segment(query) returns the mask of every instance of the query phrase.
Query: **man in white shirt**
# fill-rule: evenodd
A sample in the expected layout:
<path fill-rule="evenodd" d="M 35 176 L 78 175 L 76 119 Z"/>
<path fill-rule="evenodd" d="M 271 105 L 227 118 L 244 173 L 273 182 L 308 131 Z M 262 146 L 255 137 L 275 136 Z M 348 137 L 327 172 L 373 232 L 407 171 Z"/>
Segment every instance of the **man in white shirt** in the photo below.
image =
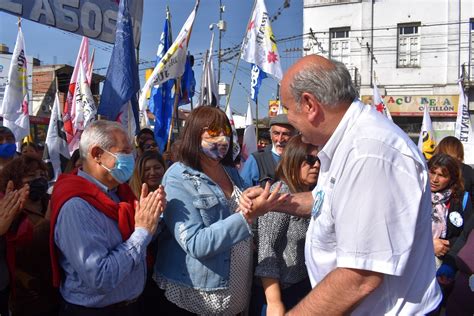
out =
<path fill-rule="evenodd" d="M 289 314 L 300 315 L 334 315 L 339 314 L 368 315 L 399 314 L 410 315 L 427 314 L 436 309 L 441 299 L 441 293 L 436 281 L 431 232 L 431 203 L 428 176 L 425 161 L 417 148 L 403 131 L 371 107 L 360 102 L 345 65 L 314 55 L 310 55 L 301 59 L 287 71 L 281 83 L 281 102 L 288 111 L 288 120 L 302 132 L 304 141 L 319 146 L 321 166 L 318 184 L 312 193 L 295 194 L 287 197 L 269 194 L 267 186 L 265 193 L 256 188 L 245 191 L 241 207 L 257 216 L 268 210 L 278 209 L 296 215 L 312 217 L 306 238 L 305 258 L 313 289 Z"/>

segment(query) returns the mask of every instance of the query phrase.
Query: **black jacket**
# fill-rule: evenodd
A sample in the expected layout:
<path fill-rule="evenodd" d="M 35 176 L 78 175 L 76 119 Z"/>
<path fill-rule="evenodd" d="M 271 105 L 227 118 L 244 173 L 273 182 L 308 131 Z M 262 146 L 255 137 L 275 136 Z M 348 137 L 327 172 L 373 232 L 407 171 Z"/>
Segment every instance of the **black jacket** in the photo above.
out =
<path fill-rule="evenodd" d="M 469 196 L 465 210 L 463 212 L 462 207 L 463 196 L 461 196 L 459 201 L 455 203 L 451 202 L 448 212 L 447 223 L 447 234 L 445 239 L 449 240 L 451 249 L 444 257 L 439 258 L 450 265 L 454 264 L 452 263 L 453 258 L 447 258 L 453 254 L 453 250 L 456 249 L 455 253 L 456 255 L 461 247 L 457 244 L 460 236 L 463 235 L 465 230 L 468 225 L 474 224 L 473 220 L 474 216 L 472 216 L 473 210 L 471 201 Z M 457 227 L 450 222 L 449 217 L 450 214 L 455 211 L 460 213 L 463 218 L 463 224 L 461 227 Z"/>
<path fill-rule="evenodd" d="M 474 171 L 470 166 L 463 163 L 461 163 L 461 168 L 462 176 L 464 181 L 464 185 L 465 191 L 469 192 L 471 198 L 471 202 L 474 201 Z"/>

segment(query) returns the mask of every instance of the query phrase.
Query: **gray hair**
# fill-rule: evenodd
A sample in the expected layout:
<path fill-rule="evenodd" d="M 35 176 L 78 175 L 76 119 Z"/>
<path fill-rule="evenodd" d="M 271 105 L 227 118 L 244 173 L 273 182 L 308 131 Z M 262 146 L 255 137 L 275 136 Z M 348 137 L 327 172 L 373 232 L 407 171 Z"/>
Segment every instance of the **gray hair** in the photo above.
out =
<path fill-rule="evenodd" d="M 297 103 L 297 110 L 300 111 L 300 101 L 302 93 L 307 92 L 313 94 L 322 105 L 330 107 L 340 103 L 342 101 L 349 101 L 351 102 L 358 97 L 358 93 L 351 79 L 351 77 L 347 69 L 343 63 L 331 60 L 334 66 L 333 68 L 325 68 L 313 63 L 310 63 L 297 73 L 294 76 L 290 86 L 291 91 L 294 98 Z"/>
<path fill-rule="evenodd" d="M 117 122 L 104 120 L 99 120 L 91 123 L 84 131 L 81 136 L 79 147 L 80 155 L 84 160 L 87 156 L 89 149 L 93 146 L 98 146 L 108 151 L 116 142 L 114 131 L 120 131 L 126 134 L 125 130 L 123 129 L 122 125 Z"/>

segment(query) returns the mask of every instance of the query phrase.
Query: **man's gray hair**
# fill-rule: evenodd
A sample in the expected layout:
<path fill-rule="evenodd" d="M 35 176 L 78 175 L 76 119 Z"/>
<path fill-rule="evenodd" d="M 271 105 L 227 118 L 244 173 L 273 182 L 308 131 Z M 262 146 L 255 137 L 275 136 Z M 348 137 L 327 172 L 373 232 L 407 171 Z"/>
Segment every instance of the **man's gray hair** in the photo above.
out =
<path fill-rule="evenodd" d="M 108 150 L 115 145 L 116 141 L 114 132 L 118 130 L 126 134 L 125 130 L 123 129 L 122 125 L 117 122 L 104 120 L 99 120 L 91 123 L 84 131 L 81 136 L 81 139 L 79 145 L 80 154 L 81 158 L 85 159 L 91 146 L 98 146 L 106 150 Z"/>
<path fill-rule="evenodd" d="M 297 110 L 300 110 L 300 100 L 303 93 L 306 92 L 313 94 L 322 105 L 330 107 L 338 104 L 343 101 L 349 101 L 351 102 L 358 97 L 358 93 L 351 79 L 351 77 L 347 69 L 343 63 L 331 60 L 334 65 L 334 68 L 325 68 L 313 63 L 308 63 L 304 68 L 294 75 L 293 79 L 290 85 L 291 92 L 297 104 Z"/>

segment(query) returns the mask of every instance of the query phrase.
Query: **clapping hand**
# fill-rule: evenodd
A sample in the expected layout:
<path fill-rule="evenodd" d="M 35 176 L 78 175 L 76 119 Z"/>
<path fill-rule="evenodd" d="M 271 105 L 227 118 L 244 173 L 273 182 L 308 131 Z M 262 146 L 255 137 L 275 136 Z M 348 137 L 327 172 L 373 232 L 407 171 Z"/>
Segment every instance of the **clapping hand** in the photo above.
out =
<path fill-rule="evenodd" d="M 4 197 L 0 201 L 0 235 L 4 235 L 8 230 L 12 222 L 23 206 L 29 194 L 29 187 L 26 183 L 22 188 L 18 190 L 14 190 L 14 185 L 12 181 L 8 181 Z"/>
<path fill-rule="evenodd" d="M 150 234 L 154 234 L 156 230 L 160 215 L 162 214 L 166 206 L 166 195 L 164 189 L 161 184 L 158 189 L 150 193 L 148 192 L 148 188 L 147 184 L 143 184 L 140 198 L 140 202 L 136 202 L 135 223 L 135 227 L 142 227 L 146 229 Z"/>

